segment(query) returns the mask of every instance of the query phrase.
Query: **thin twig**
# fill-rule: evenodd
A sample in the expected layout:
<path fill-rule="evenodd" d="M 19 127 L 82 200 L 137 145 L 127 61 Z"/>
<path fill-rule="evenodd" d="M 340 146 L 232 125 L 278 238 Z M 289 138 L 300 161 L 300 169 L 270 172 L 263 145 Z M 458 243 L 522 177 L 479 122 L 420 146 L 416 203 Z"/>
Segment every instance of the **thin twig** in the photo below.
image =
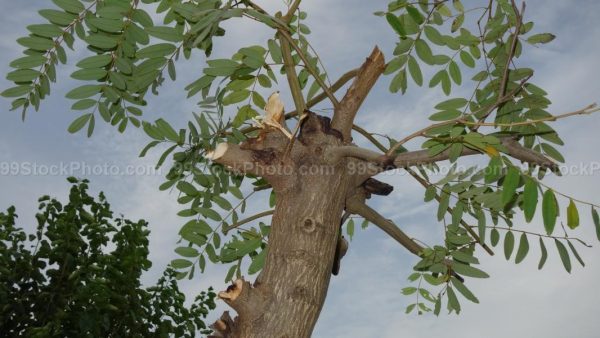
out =
<path fill-rule="evenodd" d="M 269 216 L 274 214 L 274 210 L 269 210 L 254 215 L 239 221 L 228 226 L 223 228 L 224 233 L 226 233 L 231 230 L 250 222 L 263 217 Z"/>

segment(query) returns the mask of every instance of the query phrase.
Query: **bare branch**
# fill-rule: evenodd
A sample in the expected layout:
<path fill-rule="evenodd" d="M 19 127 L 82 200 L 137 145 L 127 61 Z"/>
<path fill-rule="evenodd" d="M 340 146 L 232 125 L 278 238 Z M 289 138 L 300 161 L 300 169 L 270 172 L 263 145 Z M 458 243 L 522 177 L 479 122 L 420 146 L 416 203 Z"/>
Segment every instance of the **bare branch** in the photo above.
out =
<path fill-rule="evenodd" d="M 368 149 L 358 147 L 356 146 L 350 145 L 348 146 L 342 146 L 329 148 L 326 152 L 326 156 L 328 161 L 333 164 L 340 162 L 343 158 L 347 157 L 351 157 L 360 159 L 369 162 L 374 162 L 378 163 L 380 158 L 385 157 L 385 155 Z"/>
<path fill-rule="evenodd" d="M 290 44 L 289 40 L 285 38 L 286 34 L 283 30 L 279 30 L 277 34 L 278 34 L 281 46 L 281 50 L 284 64 L 285 71 L 288 82 L 295 106 L 297 112 L 303 112 L 306 108 L 306 106 L 296 71 L 292 55 L 291 56 Z"/>
<path fill-rule="evenodd" d="M 267 165 L 272 165 L 275 158 L 275 155 L 272 149 L 258 150 L 242 149 L 240 145 L 228 143 L 221 143 L 216 146 L 215 150 L 211 151 L 206 154 L 206 158 L 212 161 L 223 165 L 234 172 L 259 176 L 263 176 L 267 171 L 265 170 Z"/>
<path fill-rule="evenodd" d="M 428 150 L 412 151 L 399 154 L 395 157 L 391 157 L 366 149 L 354 146 L 341 146 L 328 149 L 327 154 L 331 163 L 336 163 L 345 157 L 351 157 L 356 158 L 379 165 L 380 170 L 369 174 L 371 176 L 383 171 L 398 168 L 407 168 L 412 166 L 429 164 L 450 159 L 450 148 L 436 155 L 431 156 Z M 501 144 L 508 155 L 516 159 L 555 171 L 559 169 L 556 163 L 537 152 L 522 146 L 513 136 L 500 138 Z M 464 147 L 460 156 L 467 156 L 471 155 L 482 154 L 481 150 Z"/>
<path fill-rule="evenodd" d="M 550 169 L 554 171 L 558 169 L 557 164 L 551 160 L 545 157 L 541 154 L 530 149 L 524 147 L 512 137 L 501 138 L 501 145 L 505 147 L 507 151 L 507 155 L 522 161 L 540 166 L 540 167 Z M 394 160 L 393 164 L 399 168 L 404 168 L 417 165 L 429 164 L 449 159 L 450 155 L 449 149 L 434 156 L 429 155 L 429 151 L 425 150 L 408 152 L 399 154 Z M 482 151 L 464 147 L 460 155 L 461 157 L 470 155 L 481 154 Z"/>
<path fill-rule="evenodd" d="M 294 14 L 298 9 L 299 6 L 301 2 L 301 0 L 295 0 L 294 2 L 289 8 L 287 13 L 283 18 L 284 21 L 289 23 L 291 20 Z"/>
<path fill-rule="evenodd" d="M 226 233 L 225 234 L 229 231 L 260 218 L 272 215 L 274 214 L 274 210 L 269 210 L 251 216 L 246 218 L 242 220 L 240 220 L 228 226 L 223 226 L 223 233 Z"/>
<path fill-rule="evenodd" d="M 301 48 L 297 45 L 293 39 L 287 31 L 283 29 L 279 29 L 278 32 L 279 35 L 285 39 L 280 39 L 282 46 L 282 53 L 283 51 L 283 40 L 286 40 L 289 44 L 296 52 L 304 64 L 307 70 L 312 76 L 322 89 L 335 107 L 336 107 L 340 104 L 337 99 L 329 89 L 327 85 L 319 75 L 313 68 Z"/>
<path fill-rule="evenodd" d="M 385 68 L 385 62 L 383 54 L 376 46 L 370 55 L 361 67 L 358 74 L 353 83 L 336 109 L 332 121 L 333 128 L 339 130 L 342 134 L 346 142 L 350 141 L 351 137 L 351 131 L 354 119 L 358 110 L 371 89 Z"/>
<path fill-rule="evenodd" d="M 376 211 L 368 206 L 363 202 L 354 198 L 347 201 L 346 208 L 349 212 L 359 215 L 363 217 L 370 222 L 374 224 L 385 232 L 391 237 L 415 255 L 420 256 L 423 249 L 423 247 L 417 243 L 400 229 L 392 222 L 390 220 L 386 219 Z"/>
<path fill-rule="evenodd" d="M 479 122 L 475 122 L 463 120 L 460 121 L 461 124 L 478 127 L 480 126 L 501 127 L 511 127 L 520 126 L 531 125 L 544 122 L 554 121 L 565 118 L 578 115 L 589 115 L 596 112 L 600 111 L 600 108 L 597 108 L 597 104 L 593 103 L 582 109 L 567 113 L 549 117 L 526 121 L 507 123 L 499 123 L 491 122 L 487 123 L 482 121 Z"/>

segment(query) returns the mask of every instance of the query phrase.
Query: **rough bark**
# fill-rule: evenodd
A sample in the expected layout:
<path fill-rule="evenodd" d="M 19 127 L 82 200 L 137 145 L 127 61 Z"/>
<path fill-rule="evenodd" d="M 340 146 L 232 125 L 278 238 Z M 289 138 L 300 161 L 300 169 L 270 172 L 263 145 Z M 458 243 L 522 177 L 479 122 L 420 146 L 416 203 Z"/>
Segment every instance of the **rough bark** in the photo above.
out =
<path fill-rule="evenodd" d="M 224 153 L 213 160 L 235 169 L 251 168 L 250 172 L 265 177 L 273 187 L 277 200 L 269 241 L 269 246 L 264 268 L 253 284 L 240 280 L 218 296 L 237 311 L 238 316 L 232 320 L 223 318 L 214 325 L 215 329 L 225 337 L 309 337 L 319 316 L 328 289 L 337 242 L 340 221 L 348 192 L 352 189 L 353 181 L 347 175 L 344 160 L 332 165 L 326 160 L 325 149 L 342 145 L 341 133 L 331 129 L 329 119 L 309 113 L 291 155 L 283 158 L 282 151 L 285 147 L 285 140 L 272 133 L 259 143 L 253 140 L 239 146 L 229 146 L 231 154 Z M 268 165 L 275 171 L 269 174 Z M 267 148 L 269 156 L 264 155 Z"/>

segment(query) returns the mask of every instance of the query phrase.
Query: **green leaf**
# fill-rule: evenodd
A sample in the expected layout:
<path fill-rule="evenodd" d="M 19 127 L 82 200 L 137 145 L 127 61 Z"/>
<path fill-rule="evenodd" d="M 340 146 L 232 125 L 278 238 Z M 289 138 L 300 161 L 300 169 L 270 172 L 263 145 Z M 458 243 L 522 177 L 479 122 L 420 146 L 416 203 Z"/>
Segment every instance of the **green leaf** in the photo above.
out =
<path fill-rule="evenodd" d="M 118 41 L 116 38 L 107 36 L 105 35 L 97 34 L 93 34 L 86 37 L 85 41 L 92 46 L 101 49 L 112 49 L 116 47 L 118 43 Z"/>
<path fill-rule="evenodd" d="M 355 226 L 354 221 L 353 219 L 350 219 L 347 225 L 347 233 L 350 239 L 351 241 L 354 235 Z"/>
<path fill-rule="evenodd" d="M 424 40 L 420 39 L 415 42 L 415 49 L 417 54 L 421 60 L 430 65 L 434 65 L 434 58 L 431 50 L 427 43 Z"/>
<path fill-rule="evenodd" d="M 427 202 L 428 202 L 434 199 L 437 195 L 437 193 L 435 185 L 431 185 L 427 186 L 425 193 L 424 201 Z"/>
<path fill-rule="evenodd" d="M 571 251 L 578 261 L 583 267 L 585 267 L 585 263 L 584 262 L 579 254 L 576 249 L 571 242 L 572 241 L 567 240 L 568 245 L 571 250 Z"/>
<path fill-rule="evenodd" d="M 548 43 L 555 39 L 555 35 L 548 33 L 540 33 L 542 34 L 537 34 L 533 35 L 528 38 L 527 37 L 527 42 L 531 44 L 543 44 Z"/>
<path fill-rule="evenodd" d="M 147 144 L 140 153 L 139 157 L 144 157 L 150 149 L 154 147 L 160 143 L 160 141 L 154 140 Z"/>
<path fill-rule="evenodd" d="M 27 69 L 41 66 L 42 65 L 47 61 L 47 58 L 42 55 L 36 55 L 33 55 L 20 58 L 15 60 L 10 63 L 10 67 L 14 68 Z"/>
<path fill-rule="evenodd" d="M 406 32 L 402 24 L 396 15 L 392 13 L 387 13 L 386 15 L 386 19 L 391 26 L 401 37 L 405 37 L 406 36 Z"/>
<path fill-rule="evenodd" d="M 145 30 L 148 34 L 152 36 L 166 41 L 175 42 L 181 42 L 183 39 L 183 34 L 177 29 L 172 27 L 160 26 L 155 26 L 153 27 L 146 27 Z"/>
<path fill-rule="evenodd" d="M 84 99 L 74 103 L 71 108 L 73 110 L 85 110 L 90 108 L 96 105 L 97 104 L 97 100 L 91 99 Z"/>
<path fill-rule="evenodd" d="M 113 58 L 110 54 L 100 54 L 102 55 L 97 55 L 85 58 L 80 61 L 76 64 L 77 67 L 82 68 L 100 68 L 106 66 L 111 63 L 111 62 Z"/>
<path fill-rule="evenodd" d="M 528 223 L 532 220 L 535 213 L 538 200 L 538 188 L 537 184 L 534 180 L 530 178 L 526 178 L 525 181 L 523 201 L 523 207 L 525 218 Z"/>
<path fill-rule="evenodd" d="M 68 12 L 72 13 L 77 14 L 81 12 L 85 9 L 84 5 L 79 1 L 75 0 L 52 0 L 57 6 Z"/>
<path fill-rule="evenodd" d="M 194 248 L 190 247 L 179 247 L 175 249 L 175 251 L 176 253 L 184 257 L 192 258 L 195 257 L 199 256 L 199 252 Z"/>
<path fill-rule="evenodd" d="M 114 19 L 100 18 L 96 17 L 96 18 L 92 17 L 87 20 L 90 24 L 101 30 L 105 32 L 114 33 L 118 33 L 123 30 L 124 22 L 120 19 Z"/>
<path fill-rule="evenodd" d="M 395 93 L 399 91 L 403 93 L 405 93 L 406 92 L 407 84 L 406 69 L 402 69 L 402 70 L 398 72 L 392 80 L 389 87 L 390 91 L 390 92 Z"/>
<path fill-rule="evenodd" d="M 97 94 L 102 90 L 102 86 L 98 85 L 84 85 L 79 87 L 78 87 L 70 91 L 66 94 L 66 97 L 70 99 L 82 99 L 87 98 L 93 96 Z"/>
<path fill-rule="evenodd" d="M 212 201 L 216 203 L 219 207 L 225 210 L 231 210 L 233 207 L 229 201 L 222 197 L 218 195 L 213 195 L 212 197 Z"/>
<path fill-rule="evenodd" d="M 14 87 L 4 90 L 0 95 L 4 97 L 19 97 L 29 93 L 32 89 L 31 85 L 22 85 L 20 86 Z"/>
<path fill-rule="evenodd" d="M 488 278 L 489 276 L 488 274 L 483 271 L 471 266 L 463 264 L 456 262 L 452 262 L 452 270 L 461 275 L 477 278 Z"/>
<path fill-rule="evenodd" d="M 505 205 L 509 203 L 515 196 L 516 190 L 519 184 L 520 176 L 520 171 L 513 166 L 509 166 L 507 173 L 504 179 L 503 185 L 502 198 L 502 204 Z"/>
<path fill-rule="evenodd" d="M 175 269 L 182 269 L 187 268 L 193 265 L 194 264 L 190 261 L 185 259 L 175 259 L 171 261 L 171 266 Z"/>
<path fill-rule="evenodd" d="M 547 155 L 560 162 L 563 163 L 566 161 L 560 152 L 550 145 L 546 143 L 542 143 L 541 146 L 543 150 Z"/>
<path fill-rule="evenodd" d="M 556 224 L 556 220 L 558 213 L 558 207 L 556 199 L 554 194 L 552 190 L 548 189 L 543 195 L 542 210 L 543 220 L 546 232 L 549 236 L 552 234 Z"/>
<path fill-rule="evenodd" d="M 459 280 L 456 277 L 452 276 L 451 279 L 452 285 L 467 299 L 473 302 L 474 303 L 479 303 L 479 301 L 475 295 Z"/>
<path fill-rule="evenodd" d="M 457 314 L 458 313 L 460 312 L 461 308 L 460 309 L 460 304 L 457 297 L 452 288 L 447 288 L 448 304 L 449 311 L 450 310 L 455 310 Z"/>
<path fill-rule="evenodd" d="M 463 50 L 463 51 L 460 52 L 460 56 L 461 60 L 467 67 L 474 68 L 475 66 L 475 62 L 471 55 L 467 52 Z"/>
<path fill-rule="evenodd" d="M 209 219 L 211 219 L 217 222 L 222 220 L 221 216 L 215 211 L 211 209 L 200 207 L 196 207 L 195 210 L 202 214 L 205 217 Z"/>
<path fill-rule="evenodd" d="M 457 16 L 456 17 L 453 21 L 451 27 L 451 32 L 453 33 L 457 31 L 462 25 L 465 17 L 464 14 L 461 14 Z"/>
<path fill-rule="evenodd" d="M 574 229 L 578 227 L 580 222 L 579 218 L 579 214 L 576 206 L 573 200 L 571 199 L 567 209 L 567 222 L 568 226 L 570 229 Z"/>
<path fill-rule="evenodd" d="M 283 63 L 283 60 L 280 47 L 274 39 L 269 39 L 268 42 L 268 46 L 271 57 L 275 63 L 279 64 Z"/>
<path fill-rule="evenodd" d="M 494 245 L 494 247 L 498 244 L 500 237 L 500 235 L 497 229 L 495 228 L 494 227 L 491 231 L 490 236 L 490 240 L 493 247 Z"/>
<path fill-rule="evenodd" d="M 449 99 L 439 103 L 435 106 L 436 109 L 441 110 L 458 109 L 462 108 L 467 105 L 468 102 L 469 101 L 463 98 L 452 98 L 454 99 Z"/>
<path fill-rule="evenodd" d="M 248 268 L 248 272 L 250 275 L 254 274 L 258 272 L 263 268 L 266 256 L 267 256 L 267 248 L 266 248 L 262 250 L 262 251 L 252 258 L 252 262 Z"/>
<path fill-rule="evenodd" d="M 597 238 L 600 242 L 600 218 L 598 214 L 598 213 L 593 206 L 591 208 L 592 218 L 595 226 Z"/>
<path fill-rule="evenodd" d="M 418 86 L 422 86 L 423 82 L 423 76 L 420 67 L 418 63 L 414 57 L 410 56 L 408 60 L 408 68 L 411 75 L 413 79 Z"/>
<path fill-rule="evenodd" d="M 447 186 L 445 186 L 443 190 L 440 194 L 440 198 L 438 207 L 437 216 L 438 221 L 440 221 L 445 218 L 444 217 L 444 216 L 447 211 L 449 205 L 450 195 L 447 191 Z"/>
<path fill-rule="evenodd" d="M 48 9 L 40 10 L 39 13 L 41 16 L 45 18 L 52 23 L 61 26 L 68 26 L 78 18 L 76 15 L 58 10 Z"/>
<path fill-rule="evenodd" d="M 34 34 L 41 37 L 50 38 L 55 38 L 62 35 L 64 31 L 55 25 L 51 24 L 37 24 L 35 25 L 31 25 L 27 26 L 27 29 Z"/>
<path fill-rule="evenodd" d="M 445 110 L 447 111 L 442 111 L 432 114 L 429 118 L 430 120 L 435 121 L 447 121 L 455 119 L 461 116 L 462 112 L 458 110 Z"/>
<path fill-rule="evenodd" d="M 571 263 L 569 255 L 567 250 L 565 246 L 559 240 L 555 239 L 555 243 L 560 257 L 563 264 L 567 272 L 571 273 Z"/>
<path fill-rule="evenodd" d="M 54 46 L 54 41 L 50 39 L 41 37 L 33 36 L 28 36 L 30 37 L 25 37 L 17 39 L 17 42 L 21 45 L 30 49 L 38 51 L 46 51 L 52 49 Z"/>
<path fill-rule="evenodd" d="M 229 105 L 241 102 L 245 100 L 250 96 L 251 92 L 246 89 L 242 89 L 244 90 L 235 91 L 230 93 L 226 96 L 223 98 L 222 103 L 224 105 Z"/>
<path fill-rule="evenodd" d="M 540 237 L 539 240 L 540 241 L 541 257 L 538 265 L 538 269 L 541 270 L 543 267 L 547 259 L 547 250 L 543 241 L 542 237 Z"/>
<path fill-rule="evenodd" d="M 528 239 L 525 233 L 522 233 L 520 238 L 519 245 L 516 256 L 515 261 L 516 264 L 518 264 L 523 261 L 523 260 L 526 256 L 529 250 L 529 244 Z"/>
<path fill-rule="evenodd" d="M 459 86 L 462 82 L 462 77 L 460 69 L 456 62 L 452 61 L 451 61 L 449 65 L 448 69 L 450 76 L 454 82 Z"/>
<path fill-rule="evenodd" d="M 198 195 L 198 191 L 191 183 L 184 181 L 179 181 L 176 188 L 187 195 L 194 196 Z"/>
<path fill-rule="evenodd" d="M 37 78 L 40 74 L 41 75 L 39 71 L 30 69 L 18 69 L 7 74 L 6 78 L 10 81 L 17 82 L 30 82 Z"/>
<path fill-rule="evenodd" d="M 89 68 L 85 69 L 81 69 L 72 73 L 71 77 L 78 80 L 99 80 L 107 76 L 108 72 L 104 69 L 99 68 L 93 69 L 95 68 Z"/>
<path fill-rule="evenodd" d="M 424 22 L 424 18 L 420 11 L 412 6 L 408 6 L 407 5 L 406 10 L 412 19 L 419 25 L 420 25 Z"/>
<path fill-rule="evenodd" d="M 79 117 L 72 122 L 68 128 L 68 132 L 71 133 L 75 133 L 82 129 L 89 121 L 92 115 L 91 112 L 90 114 L 86 114 Z"/>
<path fill-rule="evenodd" d="M 168 43 L 162 43 L 146 47 L 137 51 L 136 56 L 141 59 L 148 58 L 154 58 L 167 56 L 172 54 L 176 51 L 177 47 L 175 45 Z"/>
<path fill-rule="evenodd" d="M 168 139 L 173 142 L 179 142 L 179 135 L 171 126 L 168 122 L 163 119 L 159 119 L 155 122 L 160 132 Z"/>
<path fill-rule="evenodd" d="M 511 231 L 507 231 L 504 241 L 504 251 L 505 257 L 508 261 L 509 260 L 513 250 L 514 246 L 515 238 L 514 240 L 514 235 Z"/>

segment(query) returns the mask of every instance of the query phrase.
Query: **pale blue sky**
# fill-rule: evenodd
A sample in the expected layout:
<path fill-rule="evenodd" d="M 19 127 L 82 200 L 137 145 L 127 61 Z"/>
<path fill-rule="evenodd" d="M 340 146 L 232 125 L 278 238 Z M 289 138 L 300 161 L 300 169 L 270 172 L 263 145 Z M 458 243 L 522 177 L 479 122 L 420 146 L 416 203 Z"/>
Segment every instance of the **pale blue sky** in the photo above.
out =
<path fill-rule="evenodd" d="M 492 277 L 487 280 L 468 280 L 482 304 L 464 302 L 462 315 L 406 315 L 403 310 L 413 299 L 400 295 L 400 289 L 408 285 L 406 279 L 416 259 L 374 227 L 358 232 L 342 265 L 341 275 L 333 278 L 326 303 L 314 334 L 315 337 L 426 337 L 443 335 L 447 337 L 596 337 L 600 327 L 597 317 L 600 301 L 596 288 L 600 275 L 600 254 L 587 207 L 581 207 L 583 225 L 572 235 L 587 238 L 594 248 L 579 251 L 588 265 L 583 269 L 575 263 L 572 274 L 566 274 L 553 250 L 543 271 L 536 270 L 539 254 L 535 244 L 524 262 L 516 266 L 505 261 L 501 253 L 491 258 L 480 252 L 483 267 Z M 65 129 L 78 114 L 69 110 L 70 103 L 63 95 L 76 84 L 68 76 L 74 67 L 73 62 L 60 69 L 59 83 L 37 113 L 31 110 L 25 123 L 21 123 L 19 113 L 8 112 L 9 100 L 0 99 L 0 162 L 53 165 L 85 162 L 88 166 L 108 164 L 123 168 L 128 165 L 154 165 L 156 154 L 140 160 L 137 155 L 148 139 L 140 130 L 130 129 L 123 136 L 113 128 L 98 122 L 95 135 L 89 140 L 83 134 L 69 135 Z M 533 81 L 547 90 L 553 103 L 551 111 L 558 114 L 571 111 L 600 100 L 600 65 L 598 61 L 600 34 L 597 18 L 600 2 L 594 0 L 560 1 L 527 1 L 527 18 L 536 20 L 536 32 L 552 32 L 558 36 L 552 44 L 531 50 L 518 63 L 536 69 Z M 358 66 L 376 43 L 390 59 L 396 37 L 385 21 L 370 14 L 387 6 L 385 1 L 335 0 L 330 1 L 305 0 L 302 7 L 308 12 L 313 41 L 333 79 L 349 68 Z M 177 216 L 176 195 L 158 191 L 161 175 L 128 176 L 91 174 L 92 190 L 105 192 L 116 211 L 132 219 L 143 218 L 149 221 L 151 231 L 151 257 L 155 264 L 146 281 L 151 282 L 175 255 L 172 251 L 182 219 Z M 406 96 L 388 94 L 389 78 L 383 78 L 365 104 L 357 120 L 372 130 L 399 138 L 425 125 L 433 104 L 443 99 L 441 92 L 410 88 Z M 381 178 L 397 187 L 391 196 L 372 201 L 385 216 L 392 219 L 411 235 L 433 245 L 440 235 L 433 204 L 422 204 L 423 190 L 408 177 L 398 174 Z M 38 196 L 48 194 L 64 198 L 67 190 L 66 175 L 0 175 L 0 210 L 16 204 L 22 226 L 32 226 Z M 51 2 L 39 0 L 17 1 L 0 0 L 2 10 L 0 24 L 0 71 L 7 74 L 9 62 L 21 55 L 21 48 L 14 41 L 26 34 L 25 25 L 42 21 L 34 11 L 51 6 Z M 202 58 L 198 56 L 195 60 L 178 66 L 179 80 L 164 86 L 160 98 L 152 100 L 145 112 L 147 120 L 161 116 L 181 128 L 194 110 L 194 101 L 186 101 L 182 88 L 201 73 Z M 598 164 L 600 115 L 558 122 L 554 126 L 568 142 L 562 152 L 569 163 Z M 247 22 L 228 24 L 231 39 L 217 39 L 214 56 L 227 56 L 240 47 L 265 41 L 272 34 Z M 560 178 L 549 177 L 548 182 L 562 192 L 596 203 L 600 202 L 600 170 L 590 175 L 571 175 Z M 223 289 L 224 267 L 214 267 L 192 281 L 182 281 L 182 287 L 191 294 L 211 285 Z M 271 9 L 281 6 L 281 1 L 256 1 Z M 543 231 L 540 221 L 522 226 L 534 231 Z M 252 209 L 264 210 L 262 195 L 257 197 Z M 226 306 L 220 306 L 213 316 L 219 315 Z M 0 88 L 10 85 L 2 78 Z M 466 86 L 458 92 L 469 93 Z M 72 61 L 78 53 L 71 53 Z"/>

